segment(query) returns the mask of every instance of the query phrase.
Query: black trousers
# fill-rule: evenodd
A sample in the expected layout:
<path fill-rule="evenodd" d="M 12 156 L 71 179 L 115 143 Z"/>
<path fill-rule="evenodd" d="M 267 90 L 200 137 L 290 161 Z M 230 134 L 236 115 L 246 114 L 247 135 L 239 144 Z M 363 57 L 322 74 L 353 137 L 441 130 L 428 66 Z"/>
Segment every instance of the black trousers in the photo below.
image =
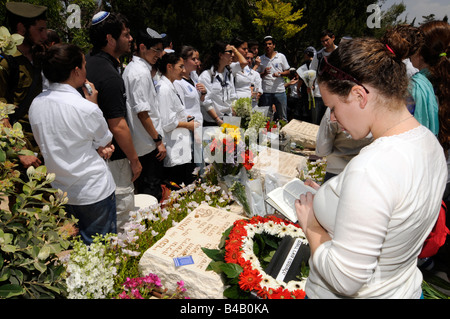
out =
<path fill-rule="evenodd" d="M 163 161 L 159 161 L 156 157 L 158 150 L 152 152 L 143 156 L 139 157 L 142 167 L 142 171 L 140 176 L 135 182 L 135 187 L 138 194 L 146 194 L 154 196 L 159 202 L 162 197 L 162 185 L 164 178 L 164 168 Z"/>

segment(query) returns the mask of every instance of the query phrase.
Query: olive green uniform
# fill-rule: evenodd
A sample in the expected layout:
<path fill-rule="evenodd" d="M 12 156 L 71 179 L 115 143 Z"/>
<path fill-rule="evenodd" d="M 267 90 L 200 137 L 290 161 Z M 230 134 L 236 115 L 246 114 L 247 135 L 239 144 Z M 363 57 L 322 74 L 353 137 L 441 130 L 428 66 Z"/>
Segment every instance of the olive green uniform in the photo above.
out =
<path fill-rule="evenodd" d="M 42 90 L 42 78 L 40 69 L 36 68 L 26 57 L 22 55 L 20 51 L 17 51 L 13 56 L 16 65 L 12 67 L 6 58 L 2 56 L 0 58 L 0 100 L 3 102 L 16 105 L 16 110 L 14 114 L 11 114 L 10 119 L 11 124 L 18 121 L 18 120 L 26 118 L 28 111 L 32 101 Z"/>

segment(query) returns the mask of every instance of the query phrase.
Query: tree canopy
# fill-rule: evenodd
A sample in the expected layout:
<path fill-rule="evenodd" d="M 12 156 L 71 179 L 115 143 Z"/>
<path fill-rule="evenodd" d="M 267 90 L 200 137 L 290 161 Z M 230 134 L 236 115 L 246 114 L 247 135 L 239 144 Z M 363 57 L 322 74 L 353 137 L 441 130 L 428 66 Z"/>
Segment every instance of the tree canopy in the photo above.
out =
<path fill-rule="evenodd" d="M 61 0 L 25 0 L 29 2 L 48 6 L 48 27 L 57 31 L 64 41 L 73 42 L 87 51 L 90 47 L 87 29 L 92 16 L 101 9 L 124 14 L 130 22 L 132 35 L 138 30 L 149 27 L 161 33 L 170 34 L 176 50 L 183 45 L 191 45 L 197 48 L 204 57 L 215 40 L 231 40 L 234 36 L 249 40 L 255 39 L 261 42 L 264 37 L 269 34 L 277 38 L 277 50 L 284 53 L 293 67 L 298 66 L 302 61 L 304 48 L 311 46 L 320 49 L 320 32 L 325 29 L 331 29 L 336 35 L 336 44 L 344 36 L 379 36 L 382 30 L 368 28 L 367 23 L 368 14 L 367 9 L 374 0 L 294 0 L 290 1 L 278 0 L 182 0 Z M 383 28 L 387 25 L 395 23 L 396 17 L 404 11 L 404 5 L 384 13 Z M 67 23 L 72 14 L 80 14 L 78 27 L 69 28 Z M 6 0 L 0 0 L 0 20 L 4 21 Z M 80 7 L 80 13 L 67 10 L 72 3 Z M 385 0 L 379 0 L 380 4 Z"/>

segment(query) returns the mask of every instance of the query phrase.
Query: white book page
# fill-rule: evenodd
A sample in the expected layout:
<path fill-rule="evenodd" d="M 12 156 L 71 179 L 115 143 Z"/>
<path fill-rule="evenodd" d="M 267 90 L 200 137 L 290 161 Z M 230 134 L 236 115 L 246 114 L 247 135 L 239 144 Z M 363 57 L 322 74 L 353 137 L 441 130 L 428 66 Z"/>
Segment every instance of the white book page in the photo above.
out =
<path fill-rule="evenodd" d="M 310 192 L 315 195 L 316 191 L 316 190 L 309 186 L 305 185 L 302 181 L 298 179 L 295 179 L 285 185 L 284 187 L 285 191 L 292 195 L 293 196 L 297 199 L 299 199 L 300 195 L 303 194 Z"/>
<path fill-rule="evenodd" d="M 296 215 L 295 205 L 295 201 L 300 198 L 300 195 L 309 192 L 315 194 L 316 190 L 306 185 L 299 179 L 294 179 L 281 188 L 277 188 L 268 194 L 268 202 L 278 211 L 294 222 L 297 222 L 298 219 Z"/>

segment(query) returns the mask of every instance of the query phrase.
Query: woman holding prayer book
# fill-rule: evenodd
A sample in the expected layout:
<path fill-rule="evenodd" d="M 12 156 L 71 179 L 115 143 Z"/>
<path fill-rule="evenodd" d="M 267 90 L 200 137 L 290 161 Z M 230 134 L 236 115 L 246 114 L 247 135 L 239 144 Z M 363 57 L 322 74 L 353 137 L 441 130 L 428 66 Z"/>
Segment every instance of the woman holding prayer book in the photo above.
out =
<path fill-rule="evenodd" d="M 327 58 L 322 61 L 318 76 L 318 81 L 324 102 L 331 109 L 331 120 L 338 122 L 354 139 L 361 139 L 372 133 L 374 141 L 349 162 L 342 173 L 321 186 L 310 182 L 318 193 L 301 195 L 295 204 L 298 219 L 311 247 L 310 270 L 306 290 L 307 298 L 422 298 L 422 275 L 417 266 L 417 260 L 425 240 L 434 226 L 438 216 L 447 179 L 447 168 L 443 150 L 435 136 L 409 113 L 405 102 L 408 86 L 406 70 L 402 60 L 407 52 L 401 47 L 389 46 L 379 40 L 366 38 L 350 40 L 344 43 Z"/>

